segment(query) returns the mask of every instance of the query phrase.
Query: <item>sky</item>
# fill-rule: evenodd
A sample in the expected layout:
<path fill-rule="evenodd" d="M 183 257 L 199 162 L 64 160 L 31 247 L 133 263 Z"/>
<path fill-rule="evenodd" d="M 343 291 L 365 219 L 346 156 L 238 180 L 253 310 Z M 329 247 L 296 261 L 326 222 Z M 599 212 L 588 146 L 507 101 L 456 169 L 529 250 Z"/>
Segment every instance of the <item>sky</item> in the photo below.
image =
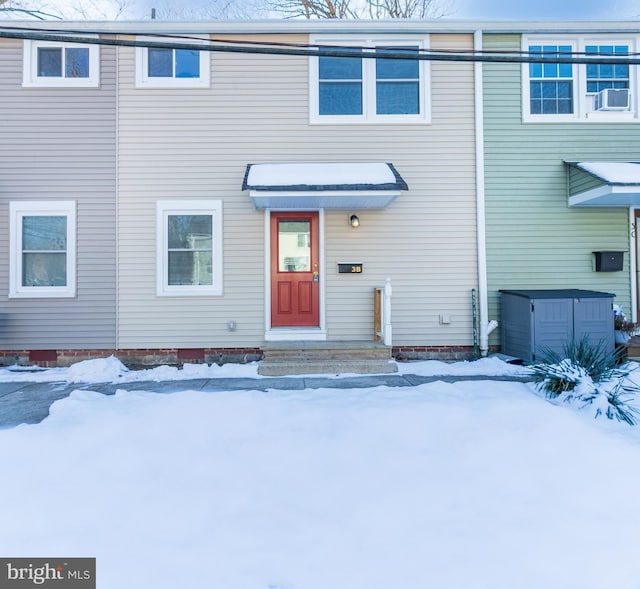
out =
<path fill-rule="evenodd" d="M 615 20 L 640 19 L 640 2 L 636 0 L 538 0 L 534 2 L 520 2 L 512 0 L 434 0 L 448 18 L 478 20 Z M 43 0 L 24 4 L 42 7 L 54 14 L 60 14 L 69 19 L 77 18 L 83 11 L 90 19 L 127 20 L 149 20 L 152 8 L 156 9 L 158 18 L 165 20 L 199 20 L 208 16 L 213 19 L 221 10 L 231 18 L 252 14 L 254 18 L 264 18 L 266 13 L 257 7 L 265 4 L 260 0 L 236 0 L 232 3 L 225 0 L 189 0 L 176 4 L 174 0 Z"/>
<path fill-rule="evenodd" d="M 640 14 L 639 0 L 537 0 L 533 3 L 514 0 L 438 0 L 437 3 L 443 7 L 451 18 L 462 19 L 503 19 L 512 20 L 533 19 L 556 20 L 614 20 L 620 18 L 626 19 Z M 170 0 L 130 0 L 136 5 L 140 7 L 145 15 L 153 7 L 172 6 Z M 185 0 L 181 5 L 181 9 L 194 8 L 215 4 L 217 0 Z"/>
<path fill-rule="evenodd" d="M 556 20 L 614 20 L 620 18 L 628 18 L 640 14 L 640 5 L 637 0 L 537 0 L 533 2 L 520 2 L 512 0 L 452 0 L 452 17 L 457 18 L 468 18 L 529 20 L 533 19 Z"/>
<path fill-rule="evenodd" d="M 4 475 L 0 489 L 0 553 L 5 557 L 41 557 L 65 572 L 65 557 L 95 557 L 99 589 L 184 588 L 247 589 L 442 589 L 639 588 L 640 514 L 636 504 L 640 489 L 640 427 L 593 416 L 593 408 L 550 401 L 529 383 L 497 381 L 488 376 L 485 380 L 428 383 L 413 387 L 392 387 L 254 391 L 191 390 L 202 381 L 183 380 L 184 389 L 170 394 L 153 393 L 154 382 L 136 380 L 134 389 L 103 396 L 89 385 L 52 404 L 50 415 L 40 423 L 0 429 L 0 462 Z M 133 376 L 115 358 L 83 362 L 68 369 L 53 369 L 49 376 L 59 381 L 123 382 Z M 489 357 L 474 363 L 400 363 L 401 372 L 432 374 L 511 374 L 520 369 Z M 134 375 L 139 378 L 217 375 L 256 376 L 256 366 L 191 366 L 186 372 L 165 366 Z M 0 369 L 0 380 L 33 379 L 48 374 L 23 374 Z M 0 566 L 0 586 L 8 570 Z"/>
<path fill-rule="evenodd" d="M 445 8 L 447 14 L 453 18 L 464 19 L 512 19 L 516 20 L 527 19 L 562 20 L 614 20 L 620 18 L 626 19 L 640 14 L 640 3 L 636 0 L 537 0 L 533 3 L 514 0 L 438 0 L 437 3 Z M 132 4 L 141 8 L 143 13 L 150 12 L 151 7 L 161 8 L 175 4 L 168 0 L 130 0 Z M 217 0 L 186 0 L 180 4 L 182 10 L 186 10 L 190 7 L 197 9 L 203 6 L 215 4 Z"/>

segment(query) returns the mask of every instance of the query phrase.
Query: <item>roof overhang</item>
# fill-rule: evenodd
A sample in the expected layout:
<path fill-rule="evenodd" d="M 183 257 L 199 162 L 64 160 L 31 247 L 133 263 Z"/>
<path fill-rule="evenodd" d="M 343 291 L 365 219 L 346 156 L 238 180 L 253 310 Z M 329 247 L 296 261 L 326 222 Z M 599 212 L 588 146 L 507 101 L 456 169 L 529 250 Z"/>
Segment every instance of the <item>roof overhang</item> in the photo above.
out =
<path fill-rule="evenodd" d="M 568 207 L 640 207 L 640 162 L 609 162 L 593 161 L 591 162 L 565 162 L 568 166 L 568 184 L 569 190 Z"/>
<path fill-rule="evenodd" d="M 391 163 L 271 163 L 267 164 L 248 164 L 242 188 L 249 191 L 249 195 L 256 209 L 293 210 L 338 209 L 379 209 L 387 207 L 403 190 L 409 190 L 407 185 Z"/>

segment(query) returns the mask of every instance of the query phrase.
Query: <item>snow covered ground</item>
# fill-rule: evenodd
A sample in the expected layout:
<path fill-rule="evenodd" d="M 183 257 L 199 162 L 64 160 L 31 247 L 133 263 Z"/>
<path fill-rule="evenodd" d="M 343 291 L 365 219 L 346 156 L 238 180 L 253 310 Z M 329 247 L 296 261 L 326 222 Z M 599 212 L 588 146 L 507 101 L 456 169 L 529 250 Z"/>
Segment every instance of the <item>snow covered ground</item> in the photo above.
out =
<path fill-rule="evenodd" d="M 438 362 L 400 364 L 401 371 L 416 374 L 485 374 L 486 380 L 392 388 L 214 393 L 188 391 L 159 395 L 149 389 L 109 396 L 80 390 L 51 406 L 51 415 L 39 424 L 0 430 L 0 555 L 16 557 L 96 557 L 99 589 L 490 589 L 638 589 L 640 585 L 640 509 L 640 429 L 549 402 L 529 384 L 491 380 L 492 375 L 521 374 L 523 369 L 490 358 L 476 363 L 445 364 Z M 255 366 L 187 367 L 185 373 L 168 367 L 130 374 L 113 358 L 35 374 L 0 370 L 0 380 L 66 380 L 72 382 L 122 382 L 223 376 L 255 376 Z"/>
<path fill-rule="evenodd" d="M 0 370 L 0 382 L 50 382 L 65 381 L 75 383 L 124 383 L 148 381 L 169 381 L 202 378 L 266 378 L 258 375 L 258 363 L 214 365 L 198 364 L 185 364 L 183 368 L 162 366 L 150 369 L 130 371 L 115 357 L 92 360 L 77 363 L 68 368 L 39 369 L 32 367 L 14 366 Z M 528 374 L 527 369 L 520 366 L 507 364 L 495 356 L 472 362 L 447 363 L 438 361 L 397 363 L 399 374 L 415 374 L 427 376 L 462 376 L 469 375 L 506 376 L 510 375 L 514 376 Z M 343 374 L 335 378 L 347 377 L 352 375 Z"/>

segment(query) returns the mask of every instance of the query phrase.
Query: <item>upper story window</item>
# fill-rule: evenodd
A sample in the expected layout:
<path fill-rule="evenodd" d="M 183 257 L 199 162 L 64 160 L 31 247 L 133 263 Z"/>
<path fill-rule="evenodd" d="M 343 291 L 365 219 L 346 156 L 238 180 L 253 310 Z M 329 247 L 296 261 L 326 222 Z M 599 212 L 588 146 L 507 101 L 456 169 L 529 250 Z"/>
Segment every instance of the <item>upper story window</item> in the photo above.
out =
<path fill-rule="evenodd" d="M 23 85 L 28 86 L 97 87 L 99 83 L 99 45 L 36 41 L 24 40 L 24 49 Z"/>
<path fill-rule="evenodd" d="M 401 47 L 393 51 L 397 53 L 405 53 L 409 59 L 380 59 L 376 59 L 376 114 L 380 115 L 389 114 L 401 114 L 420 115 L 421 111 L 420 96 L 420 62 L 416 59 L 410 59 L 413 56 L 417 56 L 419 47 Z M 376 53 L 380 55 L 385 53 L 385 49 L 377 49 Z"/>
<path fill-rule="evenodd" d="M 632 41 L 623 39 L 613 42 L 609 39 L 599 38 L 542 39 L 532 37 L 523 39 L 523 48 L 530 56 L 548 58 L 549 62 L 523 64 L 523 112 L 525 121 L 628 121 L 637 118 L 638 111 L 634 88 L 637 83 L 635 72 L 628 64 L 612 63 L 561 63 L 563 58 L 578 56 L 603 60 L 610 56 L 616 58 L 627 56 L 634 51 Z M 553 58 L 560 60 L 554 63 Z"/>
<path fill-rule="evenodd" d="M 629 64 L 586 64 L 587 93 L 597 93 L 607 88 L 618 89 L 629 89 Z M 629 56 L 629 45 L 587 45 L 585 48 L 586 55 L 601 56 Z"/>
<path fill-rule="evenodd" d="M 138 87 L 189 87 L 193 88 L 209 86 L 209 52 L 195 49 L 179 49 L 159 47 L 138 47 L 137 52 L 136 81 Z"/>
<path fill-rule="evenodd" d="M 422 38 L 406 38 L 395 44 L 392 39 L 349 39 L 358 46 L 353 48 L 354 56 L 322 56 L 311 59 L 310 75 L 311 101 L 311 123 L 356 123 L 363 122 L 378 123 L 382 122 L 395 123 L 429 122 L 427 99 L 428 63 L 416 58 L 420 50 L 426 47 L 426 40 Z M 313 42 L 321 45 L 340 44 L 343 51 L 349 52 L 351 48 L 343 45 L 337 40 L 316 38 Z M 371 54 L 371 58 L 360 56 L 362 49 Z"/>
<path fill-rule="evenodd" d="M 319 57 L 319 115 L 363 115 L 363 76 L 362 59 L 355 57 Z"/>
<path fill-rule="evenodd" d="M 200 73 L 199 51 L 193 50 L 155 48 L 148 48 L 147 77 L 152 78 L 200 78 Z"/>
<path fill-rule="evenodd" d="M 570 114 L 574 112 L 573 86 L 573 64 L 555 63 L 530 63 L 529 67 L 530 89 L 530 114 Z M 571 55 L 573 48 L 569 45 L 562 46 L 554 45 L 547 45 L 543 46 L 529 46 L 529 55 L 553 58 L 563 55 Z"/>
<path fill-rule="evenodd" d="M 10 297 L 75 297 L 76 206 L 74 201 L 62 201 L 42 202 L 10 202 Z"/>

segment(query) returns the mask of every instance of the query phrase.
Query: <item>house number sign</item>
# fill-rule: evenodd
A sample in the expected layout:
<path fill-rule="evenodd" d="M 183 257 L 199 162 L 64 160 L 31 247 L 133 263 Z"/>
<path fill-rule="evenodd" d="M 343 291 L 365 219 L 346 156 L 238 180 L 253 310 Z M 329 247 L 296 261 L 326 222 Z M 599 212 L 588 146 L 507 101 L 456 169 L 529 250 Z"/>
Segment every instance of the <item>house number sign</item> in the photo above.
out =
<path fill-rule="evenodd" d="M 338 263 L 338 273 L 343 274 L 343 273 L 354 274 L 359 274 L 363 273 L 363 263 Z"/>

